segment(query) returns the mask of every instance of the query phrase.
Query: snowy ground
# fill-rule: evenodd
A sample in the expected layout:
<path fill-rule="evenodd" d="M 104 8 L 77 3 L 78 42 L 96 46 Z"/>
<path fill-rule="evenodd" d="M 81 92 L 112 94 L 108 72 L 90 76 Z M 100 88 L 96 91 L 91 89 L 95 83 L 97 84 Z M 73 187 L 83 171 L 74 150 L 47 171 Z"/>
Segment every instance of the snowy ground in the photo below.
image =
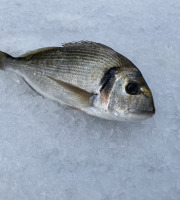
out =
<path fill-rule="evenodd" d="M 11 73 L 0 71 L 0 200 L 157 200 L 180 200 L 180 194 L 180 52 L 180 0 L 151 0 L 147 1 L 137 0 L 122 0 L 100 1 L 94 0 L 82 1 L 56 0 L 52 1 L 46 0 L 0 0 L 0 49 L 15 56 L 37 48 L 48 46 L 57 46 L 65 42 L 84 40 L 100 42 L 113 48 L 133 61 L 142 72 L 153 93 L 156 109 L 156 115 L 151 119 L 143 122 L 135 123 L 113 122 L 100 119 L 86 115 L 77 111 L 61 107 L 57 103 L 39 96 L 33 91 L 17 76 Z"/>

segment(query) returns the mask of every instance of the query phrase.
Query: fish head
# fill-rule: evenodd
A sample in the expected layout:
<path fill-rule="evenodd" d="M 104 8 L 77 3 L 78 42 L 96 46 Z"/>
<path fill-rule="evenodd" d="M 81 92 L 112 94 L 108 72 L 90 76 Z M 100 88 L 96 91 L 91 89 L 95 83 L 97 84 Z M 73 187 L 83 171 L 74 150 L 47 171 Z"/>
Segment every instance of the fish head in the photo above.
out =
<path fill-rule="evenodd" d="M 120 68 L 115 68 L 116 72 L 114 72 L 114 76 L 109 80 L 110 84 L 107 88 L 108 83 L 101 91 L 101 102 L 107 110 L 113 119 L 121 121 L 139 121 L 147 119 L 153 116 L 155 109 L 152 95 L 151 91 L 148 86 L 140 71 L 135 67 L 124 67 Z"/>

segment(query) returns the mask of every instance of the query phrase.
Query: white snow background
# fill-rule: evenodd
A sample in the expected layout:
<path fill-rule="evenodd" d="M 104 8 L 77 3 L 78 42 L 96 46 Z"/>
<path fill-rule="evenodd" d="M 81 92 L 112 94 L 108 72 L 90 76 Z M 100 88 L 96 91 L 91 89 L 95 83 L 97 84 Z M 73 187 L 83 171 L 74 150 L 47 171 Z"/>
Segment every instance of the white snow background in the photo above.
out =
<path fill-rule="evenodd" d="M 141 71 L 152 91 L 155 101 L 156 113 L 154 117 L 146 121 L 133 123 L 109 121 L 93 117 L 72 109 L 61 107 L 58 103 L 42 97 L 29 88 L 17 75 L 9 72 L 0 71 L 0 200 L 180 200 L 180 0 L 113 0 L 109 1 L 99 0 L 72 1 L 68 0 L 0 0 L 0 49 L 14 56 L 20 55 L 28 51 L 43 47 L 58 46 L 66 42 L 85 40 L 99 42 L 109 46 L 130 59 Z"/>

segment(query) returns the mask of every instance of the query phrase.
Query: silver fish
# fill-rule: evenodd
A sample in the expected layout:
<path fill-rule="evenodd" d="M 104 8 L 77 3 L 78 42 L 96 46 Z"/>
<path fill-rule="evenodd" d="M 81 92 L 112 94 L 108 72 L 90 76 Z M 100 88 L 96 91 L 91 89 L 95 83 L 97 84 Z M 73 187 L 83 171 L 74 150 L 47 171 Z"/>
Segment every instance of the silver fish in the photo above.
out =
<path fill-rule="evenodd" d="M 94 116 L 111 120 L 128 121 L 137 121 L 146 119 L 152 116 L 155 112 L 152 94 L 148 86 L 141 73 L 133 63 L 125 57 L 112 49 L 111 48 L 99 43 L 84 41 L 79 42 L 65 44 L 61 47 L 55 47 L 39 49 L 23 55 L 19 57 L 13 57 L 3 52 L 0 52 L 0 69 L 5 70 L 12 71 L 20 75 L 28 84 L 31 87 L 40 94 L 51 99 L 58 101 L 60 104 L 78 109 Z"/>

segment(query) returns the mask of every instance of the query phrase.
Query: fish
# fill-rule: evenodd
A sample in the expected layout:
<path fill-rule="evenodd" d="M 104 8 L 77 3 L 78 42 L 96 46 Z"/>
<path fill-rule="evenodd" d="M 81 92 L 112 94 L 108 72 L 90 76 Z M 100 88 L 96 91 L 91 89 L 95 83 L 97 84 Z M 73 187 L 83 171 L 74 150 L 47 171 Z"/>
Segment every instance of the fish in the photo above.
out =
<path fill-rule="evenodd" d="M 22 55 L 18 57 L 14 57 L 4 52 L 0 51 L 0 69 L 13 72 L 21 76 L 26 83 L 39 94 L 45 97 L 49 98 L 58 102 L 62 105 L 77 109 L 91 115 L 109 120 L 124 121 L 139 121 L 147 119 L 151 117 L 155 114 L 155 108 L 152 93 L 140 71 L 129 59 L 107 46 L 99 43 L 88 41 L 66 43 L 59 47 L 51 47 L 38 49 Z"/>

